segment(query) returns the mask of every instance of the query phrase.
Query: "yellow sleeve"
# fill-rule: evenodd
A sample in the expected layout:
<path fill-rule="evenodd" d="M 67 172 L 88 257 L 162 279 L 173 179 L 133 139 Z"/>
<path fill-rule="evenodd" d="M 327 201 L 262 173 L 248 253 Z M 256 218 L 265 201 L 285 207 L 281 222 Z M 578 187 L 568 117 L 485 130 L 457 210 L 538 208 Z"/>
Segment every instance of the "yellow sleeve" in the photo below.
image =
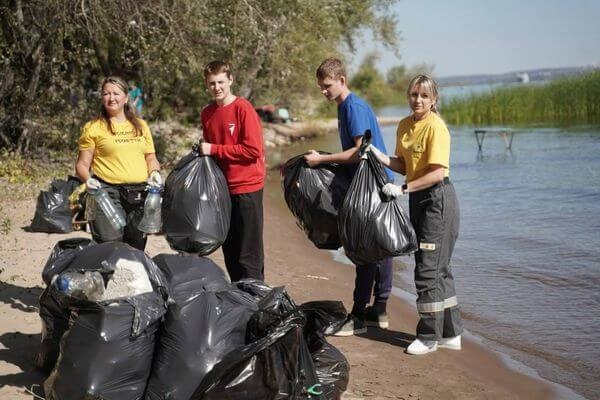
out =
<path fill-rule="evenodd" d="M 155 153 L 155 149 L 152 136 L 149 127 L 145 121 L 144 120 L 140 120 L 140 121 L 142 128 L 143 136 L 145 140 L 145 143 L 144 154 Z"/>
<path fill-rule="evenodd" d="M 435 124 L 431 129 L 428 140 L 427 147 L 430 151 L 427 160 L 428 164 L 435 164 L 444 166 L 445 168 L 449 168 L 450 150 L 450 135 L 446 126 L 441 124 Z"/>
<path fill-rule="evenodd" d="M 78 145 L 79 151 L 91 150 L 95 149 L 95 143 L 93 131 L 91 122 L 89 122 L 84 125 L 80 137 L 78 141 Z"/>
<path fill-rule="evenodd" d="M 395 155 L 403 158 L 401 142 L 405 131 L 405 129 L 404 125 L 405 119 L 404 119 L 399 122 L 396 132 L 396 140 Z"/>

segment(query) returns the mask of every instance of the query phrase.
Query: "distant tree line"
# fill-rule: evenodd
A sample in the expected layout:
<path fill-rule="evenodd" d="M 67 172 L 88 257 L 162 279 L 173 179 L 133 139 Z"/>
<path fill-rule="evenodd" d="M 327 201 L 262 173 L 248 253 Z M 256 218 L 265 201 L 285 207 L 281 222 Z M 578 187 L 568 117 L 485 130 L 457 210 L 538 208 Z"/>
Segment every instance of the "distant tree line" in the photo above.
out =
<path fill-rule="evenodd" d="M 401 64 L 390 68 L 385 75 L 377 68 L 378 55 L 375 51 L 366 55 L 355 74 L 353 74 L 349 82 L 350 88 L 358 93 L 370 102 L 374 107 L 379 107 L 394 104 L 406 104 L 407 100 L 406 93 L 408 82 L 417 74 L 431 74 L 435 66 L 427 64 L 419 64 L 409 67 Z"/>
<path fill-rule="evenodd" d="M 396 0 L 116 0 L 0 0 L 0 148 L 26 153 L 37 149 L 73 146 L 82 122 L 97 113 L 99 83 L 105 75 L 117 74 L 134 81 L 144 89 L 149 105 L 146 116 L 161 119 L 174 116 L 196 119 L 199 107 L 207 100 L 201 78 L 201 67 L 208 61 L 218 58 L 230 61 L 234 67 L 237 93 L 256 102 L 266 101 L 299 107 L 315 93 L 314 71 L 319 62 L 334 51 L 353 50 L 355 37 L 364 29 L 370 29 L 377 41 L 392 49 L 397 49 L 398 41 L 397 21 L 390 9 Z"/>

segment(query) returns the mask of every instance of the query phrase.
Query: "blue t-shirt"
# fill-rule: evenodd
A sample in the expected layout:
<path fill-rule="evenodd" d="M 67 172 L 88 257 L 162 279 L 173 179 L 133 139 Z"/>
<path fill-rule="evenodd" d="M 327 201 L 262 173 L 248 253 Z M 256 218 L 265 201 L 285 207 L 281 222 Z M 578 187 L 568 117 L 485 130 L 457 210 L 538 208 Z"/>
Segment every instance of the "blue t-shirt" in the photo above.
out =
<path fill-rule="evenodd" d="M 371 129 L 372 138 L 371 143 L 378 149 L 386 155 L 387 152 L 384 141 L 375 115 L 368 103 L 354 93 L 350 93 L 342 103 L 338 105 L 338 127 L 342 148 L 344 151 L 355 146 L 354 138 L 363 136 L 367 130 Z M 390 181 L 394 181 L 394 173 L 386 167 L 385 169 Z M 346 164 L 353 174 L 357 168 L 357 164 Z"/>

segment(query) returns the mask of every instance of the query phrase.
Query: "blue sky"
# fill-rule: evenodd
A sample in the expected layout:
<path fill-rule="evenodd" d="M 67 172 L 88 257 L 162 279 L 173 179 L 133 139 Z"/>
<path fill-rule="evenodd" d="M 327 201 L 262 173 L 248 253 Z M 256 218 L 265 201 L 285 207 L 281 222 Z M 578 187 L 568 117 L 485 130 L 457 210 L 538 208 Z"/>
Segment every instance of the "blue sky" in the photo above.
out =
<path fill-rule="evenodd" d="M 479 0 L 402 0 L 394 6 L 401 32 L 400 60 L 391 52 L 379 47 L 380 59 L 379 66 L 384 71 L 395 65 L 402 64 L 409 66 L 423 62 L 435 65 L 434 75 L 441 76 L 499 73 L 538 68 L 576 66 L 595 64 L 600 66 L 600 0 Z M 356 69 L 365 54 L 372 49 L 370 35 L 366 34 L 353 59 L 352 66 Z"/>

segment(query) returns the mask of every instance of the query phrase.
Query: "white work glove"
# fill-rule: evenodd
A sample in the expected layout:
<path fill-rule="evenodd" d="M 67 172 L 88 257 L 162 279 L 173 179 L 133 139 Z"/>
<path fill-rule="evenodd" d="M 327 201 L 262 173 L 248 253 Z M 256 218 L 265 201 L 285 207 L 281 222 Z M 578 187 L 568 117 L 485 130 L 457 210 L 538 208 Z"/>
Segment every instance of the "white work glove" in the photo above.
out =
<path fill-rule="evenodd" d="M 387 196 L 394 198 L 399 197 L 405 194 L 405 192 L 403 191 L 401 186 L 398 186 L 391 183 L 386 183 L 382 188 L 382 193 L 386 195 Z"/>
<path fill-rule="evenodd" d="M 88 192 L 91 191 L 97 190 L 101 188 L 101 184 L 97 179 L 93 178 L 89 178 L 86 182 L 86 187 Z"/>
<path fill-rule="evenodd" d="M 376 147 L 371 144 L 369 144 L 361 150 L 361 159 L 367 159 L 367 153 L 371 152 L 380 162 L 383 162 L 383 158 L 384 154 Z"/>
<path fill-rule="evenodd" d="M 155 170 L 153 170 L 150 174 L 147 180 L 148 185 L 152 187 L 156 187 L 158 188 L 162 186 L 163 181 L 159 171 Z"/>

